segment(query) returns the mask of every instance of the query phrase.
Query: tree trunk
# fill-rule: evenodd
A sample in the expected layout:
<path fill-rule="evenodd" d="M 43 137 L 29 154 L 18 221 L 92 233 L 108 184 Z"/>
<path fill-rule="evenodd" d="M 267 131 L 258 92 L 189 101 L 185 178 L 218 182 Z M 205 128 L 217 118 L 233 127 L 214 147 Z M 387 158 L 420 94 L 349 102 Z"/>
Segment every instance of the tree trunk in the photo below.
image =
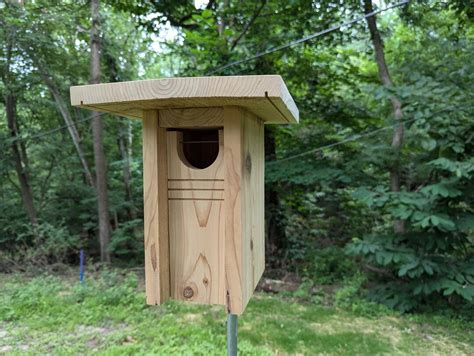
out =
<path fill-rule="evenodd" d="M 225 27 L 226 29 L 225 12 L 228 6 L 228 0 L 224 0 L 222 4 L 222 6 L 219 12 L 218 27 L 218 31 L 219 37 L 222 37 L 224 33 Z"/>
<path fill-rule="evenodd" d="M 13 27 L 9 31 L 8 41 L 6 47 L 6 58 L 5 65 L 2 72 L 2 80 L 4 84 L 4 95 L 7 125 L 12 141 L 11 146 L 15 168 L 19 182 L 22 201 L 34 232 L 38 223 L 37 218 L 37 214 L 32 193 L 29 182 L 28 169 L 28 161 L 26 149 L 23 143 L 20 141 L 19 128 L 17 121 L 17 99 L 13 88 L 14 84 L 10 67 L 13 55 L 14 39 L 17 30 Z"/>
<path fill-rule="evenodd" d="M 66 125 L 71 137 L 78 156 L 83 168 L 85 177 L 87 182 L 90 186 L 95 187 L 94 180 L 90 170 L 89 165 L 86 159 L 82 148 L 79 134 L 77 128 L 68 108 L 62 96 L 61 96 L 58 88 L 52 79 L 40 68 L 41 75 L 45 84 L 48 88 L 54 99 L 59 108 L 61 114 Z"/>
<path fill-rule="evenodd" d="M 396 157 L 390 168 L 390 187 L 392 192 L 400 192 L 401 181 L 400 176 L 400 151 L 402 147 L 404 131 L 403 117 L 403 113 L 401 109 L 401 102 L 395 96 L 391 96 L 390 99 L 393 111 L 393 115 L 398 124 L 395 128 L 391 145 L 394 151 Z M 367 18 L 366 19 L 371 37 L 372 44 L 374 49 L 376 62 L 378 67 L 379 75 L 382 85 L 388 88 L 392 87 L 393 85 L 385 59 L 383 42 L 377 27 L 376 16 L 372 16 Z M 398 234 L 404 233 L 405 229 L 405 220 L 394 220 L 394 231 Z M 372 0 L 364 0 L 364 9 L 366 15 L 373 12 Z"/>
<path fill-rule="evenodd" d="M 102 140 L 102 120 L 98 112 L 93 112 L 92 126 L 94 155 L 95 160 L 96 178 L 96 185 L 99 228 L 100 255 L 102 262 L 110 262 L 110 254 L 108 247 L 110 240 L 110 224 L 108 208 L 107 173 L 107 167 Z M 95 84 L 100 83 L 100 47 L 99 26 L 99 0 L 91 0 L 91 7 L 92 22 L 91 31 L 91 84 Z"/>
<path fill-rule="evenodd" d="M 127 208 L 127 212 L 129 220 L 135 219 L 135 214 L 134 210 L 132 193 L 131 186 L 131 171 L 130 166 L 129 147 L 130 127 L 130 123 L 127 123 L 127 126 L 120 128 L 119 136 L 118 141 L 119 149 L 121 157 L 123 164 L 123 176 L 125 195 L 126 200 L 128 205 Z"/>
<path fill-rule="evenodd" d="M 117 141 L 120 154 L 123 164 L 122 168 L 123 176 L 125 199 L 127 203 L 127 215 L 129 220 L 135 219 L 135 212 L 131 188 L 131 177 L 132 179 L 130 164 L 130 160 L 131 134 L 131 125 L 129 119 L 124 122 L 119 123 L 118 141 Z M 109 82 L 117 82 L 121 80 L 128 80 L 128 78 L 123 78 L 120 72 L 120 67 L 112 53 L 108 49 L 107 44 L 108 42 L 104 40 L 102 43 L 102 54 L 104 58 L 109 77 Z"/>
<path fill-rule="evenodd" d="M 22 155 L 19 141 L 18 127 L 16 119 L 16 97 L 11 93 L 6 93 L 5 100 L 6 114 L 8 127 L 12 141 L 11 147 L 15 164 L 15 168 L 19 181 L 22 200 L 23 204 L 33 228 L 37 227 L 37 215 L 32 194 L 29 183 L 28 168 L 25 157 Z M 26 155 L 26 150 L 23 154 Z"/>

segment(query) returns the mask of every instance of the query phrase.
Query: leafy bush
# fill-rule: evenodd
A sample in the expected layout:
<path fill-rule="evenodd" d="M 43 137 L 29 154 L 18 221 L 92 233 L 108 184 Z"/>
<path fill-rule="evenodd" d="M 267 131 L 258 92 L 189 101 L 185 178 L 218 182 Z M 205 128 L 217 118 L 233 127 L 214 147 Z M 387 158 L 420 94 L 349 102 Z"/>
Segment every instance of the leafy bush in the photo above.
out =
<path fill-rule="evenodd" d="M 368 204 L 379 204 L 396 218 L 405 220 L 408 224 L 408 232 L 400 235 L 386 234 L 368 236 L 362 240 L 356 239 L 348 248 L 349 253 L 363 256 L 370 263 L 391 272 L 396 280 L 379 288 L 374 298 L 392 307 L 405 311 L 412 309 L 426 300 L 428 296 L 439 295 L 447 297 L 457 295 L 466 302 L 474 302 L 474 250 L 471 240 L 473 235 L 474 217 L 472 209 L 474 198 L 471 192 L 474 176 L 474 160 L 470 159 L 464 162 L 454 161 L 445 158 L 434 160 L 428 163 L 426 168 L 430 177 L 437 177 L 437 182 L 430 182 L 417 192 L 367 194 L 366 198 L 372 201 Z"/>
<path fill-rule="evenodd" d="M 120 224 L 118 228 L 113 231 L 109 247 L 110 252 L 118 258 L 126 261 L 130 264 L 136 263 L 143 259 L 143 219 L 134 219 Z M 139 235 L 137 230 L 141 230 Z"/>
<path fill-rule="evenodd" d="M 354 259 L 347 256 L 342 248 L 335 246 L 330 246 L 325 248 L 312 250 L 306 254 L 303 264 L 303 275 L 318 284 L 331 284 L 343 281 L 344 279 L 353 275 L 357 272 L 358 267 Z"/>
<path fill-rule="evenodd" d="M 367 290 L 364 285 L 368 281 L 364 275 L 358 273 L 344 281 L 343 286 L 337 290 L 334 296 L 334 305 L 339 308 L 351 311 L 358 315 L 369 316 L 375 316 L 389 314 L 391 313 L 390 309 L 378 303 L 369 301 L 367 298 Z"/>
<path fill-rule="evenodd" d="M 0 251 L 0 271 L 10 271 L 14 270 L 25 271 L 38 271 L 38 268 L 44 268 L 51 265 L 64 263 L 68 262 L 70 255 L 78 251 L 80 244 L 78 236 L 70 234 L 67 228 L 63 225 L 55 226 L 46 222 L 42 222 L 34 228 L 27 227 L 26 232 L 18 235 L 13 248 Z"/>

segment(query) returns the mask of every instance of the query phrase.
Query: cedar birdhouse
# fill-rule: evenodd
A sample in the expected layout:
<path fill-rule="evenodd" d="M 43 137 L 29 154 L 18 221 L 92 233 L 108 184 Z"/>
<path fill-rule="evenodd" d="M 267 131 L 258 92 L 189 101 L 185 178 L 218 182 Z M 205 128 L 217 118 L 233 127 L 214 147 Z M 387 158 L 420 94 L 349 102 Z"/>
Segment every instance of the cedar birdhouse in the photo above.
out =
<path fill-rule="evenodd" d="M 164 79 L 78 86 L 71 88 L 71 101 L 73 106 L 129 117 L 143 119 L 143 164 L 146 297 L 148 304 L 161 304 L 169 298 L 205 304 L 222 304 L 233 314 L 242 314 L 264 270 L 264 124 L 286 124 L 298 122 L 298 110 L 281 77 L 276 75 L 256 76 L 206 77 Z"/>

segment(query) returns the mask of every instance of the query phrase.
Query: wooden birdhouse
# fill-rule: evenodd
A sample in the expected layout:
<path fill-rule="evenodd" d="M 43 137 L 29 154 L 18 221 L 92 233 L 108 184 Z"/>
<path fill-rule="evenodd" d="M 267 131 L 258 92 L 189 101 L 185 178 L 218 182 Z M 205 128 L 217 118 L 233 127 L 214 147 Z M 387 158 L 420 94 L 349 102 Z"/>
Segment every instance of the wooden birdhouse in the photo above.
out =
<path fill-rule="evenodd" d="M 281 77 L 276 75 L 250 76 L 177 78 L 79 86 L 71 87 L 71 101 L 74 106 L 143 120 L 143 164 L 146 295 L 148 304 L 161 304 L 169 298 L 205 304 L 224 304 L 231 314 L 242 314 L 264 270 L 264 124 L 286 124 L 298 122 L 298 110 Z"/>

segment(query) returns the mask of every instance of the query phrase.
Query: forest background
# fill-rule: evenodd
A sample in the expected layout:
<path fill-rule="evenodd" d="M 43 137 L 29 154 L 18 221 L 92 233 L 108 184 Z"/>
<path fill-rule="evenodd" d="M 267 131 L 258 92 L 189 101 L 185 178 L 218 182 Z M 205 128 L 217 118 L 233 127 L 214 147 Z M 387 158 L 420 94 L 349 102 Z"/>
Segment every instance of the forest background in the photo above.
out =
<path fill-rule="evenodd" d="M 69 87 L 73 85 L 178 76 L 274 74 L 282 75 L 300 110 L 301 124 L 265 128 L 266 178 L 265 208 L 267 280 L 300 285 L 298 290 L 308 294 L 349 286 L 347 299 L 363 298 L 403 312 L 443 310 L 460 315 L 474 315 L 474 6 L 468 1 L 414 1 L 407 3 L 359 1 L 260 0 L 184 1 L 37 1 L 0 1 L 0 91 L 3 100 L 0 109 L 0 267 L 1 273 L 55 271 L 66 265 L 77 265 L 81 248 L 90 261 L 129 268 L 143 265 L 143 214 L 141 122 L 72 108 L 69 103 Z M 358 18 L 362 19 L 311 39 L 305 37 Z M 397 6 L 374 16 L 363 16 L 391 5 Z"/>

